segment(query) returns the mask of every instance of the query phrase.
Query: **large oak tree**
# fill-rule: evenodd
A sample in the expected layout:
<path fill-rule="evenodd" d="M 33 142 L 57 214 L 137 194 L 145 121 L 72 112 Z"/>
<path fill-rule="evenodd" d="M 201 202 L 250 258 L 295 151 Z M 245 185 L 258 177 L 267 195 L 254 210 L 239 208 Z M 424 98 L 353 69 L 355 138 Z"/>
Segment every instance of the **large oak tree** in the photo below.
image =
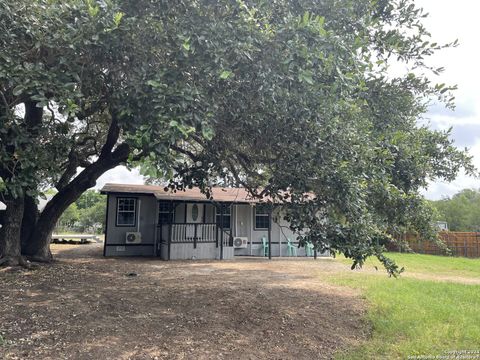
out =
<path fill-rule="evenodd" d="M 378 255 L 393 273 L 398 270 L 382 256 L 380 242 L 398 229 L 413 228 L 430 235 L 430 213 L 417 191 L 434 178 L 452 179 L 462 166 L 471 171 L 468 155 L 454 147 L 446 134 L 417 126 L 416 122 L 430 99 L 440 99 L 451 107 L 450 87 L 430 83 L 427 73 L 440 71 L 427 67 L 426 58 L 442 46 L 430 42 L 429 35 L 420 22 L 424 15 L 410 0 L 390 1 L 285 0 L 279 1 L 196 0 L 24 1 L 1 0 L 0 103 L 0 161 L 1 192 L 8 209 L 0 237 L 0 254 L 11 263 L 19 262 L 21 252 L 36 260 L 49 261 L 49 236 L 62 212 L 108 170 L 120 164 L 140 165 L 148 176 L 171 179 L 173 188 L 198 185 L 208 194 L 208 187 L 220 180 L 248 188 L 259 196 L 269 195 L 275 202 L 287 200 L 287 216 L 295 229 L 320 250 L 341 251 L 360 265 L 367 256 Z M 48 185 L 59 190 L 41 214 L 37 214 L 34 198 Z M 388 66 L 402 64 L 407 70 L 399 76 L 392 76 Z"/>

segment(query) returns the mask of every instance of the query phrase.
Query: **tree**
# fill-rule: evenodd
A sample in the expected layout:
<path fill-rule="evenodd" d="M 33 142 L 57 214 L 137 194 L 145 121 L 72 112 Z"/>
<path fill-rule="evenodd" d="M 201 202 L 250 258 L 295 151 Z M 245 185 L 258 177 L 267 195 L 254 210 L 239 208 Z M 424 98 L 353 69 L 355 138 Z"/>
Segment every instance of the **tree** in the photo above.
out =
<path fill-rule="evenodd" d="M 63 227 L 68 228 L 72 228 L 75 224 L 77 222 L 80 220 L 81 214 L 76 203 L 73 203 L 65 210 L 61 217 L 59 221 L 59 224 Z"/>
<path fill-rule="evenodd" d="M 48 237 L 61 213 L 94 183 L 103 172 L 120 164 L 141 165 L 145 174 L 170 179 L 172 188 L 180 189 L 197 184 L 206 192 L 217 179 L 249 188 L 253 194 L 281 201 L 288 197 L 288 216 L 295 230 L 307 229 L 303 237 L 314 242 L 318 250 L 342 251 L 360 265 L 368 255 L 378 255 L 393 273 L 397 269 L 382 257 L 378 241 L 399 227 L 413 227 L 427 233 L 429 213 L 417 190 L 429 179 L 454 177 L 462 165 L 471 171 L 468 155 L 452 146 L 447 134 L 417 127 L 415 122 L 429 98 L 436 97 L 451 105 L 450 87 L 432 84 L 421 71 L 439 71 L 428 67 L 424 59 L 443 46 L 429 42 L 429 35 L 420 22 L 424 14 L 410 1 L 339 1 L 335 0 L 233 1 L 93 1 L 43 1 L 31 2 L 1 0 L 4 6 L 0 78 L 4 102 L 0 110 L 3 127 L 0 155 L 4 197 L 10 197 L 19 209 L 11 215 L 18 218 L 25 211 L 22 224 L 23 253 L 41 261 L 49 260 Z M 46 184 L 52 184 L 59 190 L 39 217 L 32 206 L 32 196 Z M 403 76 L 390 77 L 387 66 L 398 61 L 412 69 Z M 15 242 L 19 231 L 7 226 L 1 241 Z M 16 109 L 22 103 L 26 108 L 22 117 Z M 43 139 L 39 147 L 31 139 Z"/>
<path fill-rule="evenodd" d="M 432 202 L 433 207 L 438 211 L 437 220 L 447 221 L 450 230 L 455 231 L 478 231 L 480 228 L 480 193 L 478 190 L 470 189 L 464 189 L 451 197 Z"/>
<path fill-rule="evenodd" d="M 102 203 L 98 202 L 92 206 L 81 211 L 80 220 L 80 225 L 84 231 L 103 231 L 105 223 L 106 215 L 106 205 L 104 200 Z M 96 227 L 100 225 L 102 227 Z"/>
<path fill-rule="evenodd" d="M 82 232 L 86 232 L 94 230 L 102 230 L 106 217 L 106 197 L 95 190 L 87 190 L 72 204 L 67 209 L 60 218 L 59 223 L 61 227 L 65 226 L 70 230 Z M 101 228 L 94 228 L 99 225 L 103 226 Z"/>

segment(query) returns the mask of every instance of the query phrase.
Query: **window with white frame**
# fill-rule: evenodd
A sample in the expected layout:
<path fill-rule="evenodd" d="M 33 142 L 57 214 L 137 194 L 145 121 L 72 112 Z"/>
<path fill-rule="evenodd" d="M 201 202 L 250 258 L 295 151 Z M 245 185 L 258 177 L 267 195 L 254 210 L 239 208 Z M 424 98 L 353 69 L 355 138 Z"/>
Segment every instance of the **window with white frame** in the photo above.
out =
<path fill-rule="evenodd" d="M 117 198 L 117 207 L 116 226 L 129 226 L 134 227 L 136 223 L 136 204 L 137 198 Z"/>
<path fill-rule="evenodd" d="M 223 209 L 223 229 L 230 229 L 231 227 L 231 206 L 224 206 Z M 220 227 L 221 225 L 221 214 L 220 209 L 216 208 L 216 222 Z"/>
<path fill-rule="evenodd" d="M 265 205 L 256 205 L 254 209 L 255 213 L 255 229 L 258 230 L 267 230 L 269 227 L 269 210 L 267 206 Z"/>
<path fill-rule="evenodd" d="M 168 224 L 173 222 L 173 207 L 171 202 L 167 201 L 159 201 L 159 207 L 158 220 L 159 224 Z"/>

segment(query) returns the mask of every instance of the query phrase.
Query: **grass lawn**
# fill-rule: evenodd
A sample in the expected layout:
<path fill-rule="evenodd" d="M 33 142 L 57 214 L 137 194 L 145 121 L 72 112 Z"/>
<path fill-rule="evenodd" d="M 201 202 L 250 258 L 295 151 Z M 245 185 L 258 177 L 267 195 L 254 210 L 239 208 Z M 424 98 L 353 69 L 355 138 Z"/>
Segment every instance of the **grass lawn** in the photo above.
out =
<path fill-rule="evenodd" d="M 372 338 L 362 345 L 338 356 L 339 359 L 351 359 L 406 358 L 410 355 L 445 355 L 445 351 L 460 350 L 480 350 L 480 285 L 467 283 L 480 280 L 480 260 L 423 255 L 390 253 L 390 257 L 396 260 L 398 264 L 406 268 L 406 273 L 399 279 L 388 278 L 377 261 L 371 259 L 366 265 L 364 270 L 332 274 L 327 281 L 360 290 L 370 306 L 367 317 L 373 329 Z M 374 265 L 379 268 L 379 275 L 371 271 Z M 347 263 L 346 259 L 340 257 L 337 261 Z M 428 275 L 428 280 L 421 278 Z"/>

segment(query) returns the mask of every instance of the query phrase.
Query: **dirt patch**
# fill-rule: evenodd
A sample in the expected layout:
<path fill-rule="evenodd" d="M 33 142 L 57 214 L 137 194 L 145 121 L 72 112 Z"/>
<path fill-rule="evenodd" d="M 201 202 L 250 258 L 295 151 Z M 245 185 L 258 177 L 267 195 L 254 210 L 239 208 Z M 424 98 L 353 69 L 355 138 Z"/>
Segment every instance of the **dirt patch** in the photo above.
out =
<path fill-rule="evenodd" d="M 364 305 L 356 291 L 327 284 L 318 275 L 319 270 L 327 272 L 338 270 L 340 265 L 330 260 L 287 260 L 239 259 L 232 261 L 179 261 L 165 262 L 155 259 L 106 259 L 101 256 L 101 245 L 53 245 L 58 261 L 50 266 L 42 266 L 34 271 L 0 272 L 0 336 L 0 358 L 11 359 L 264 359 L 330 359 L 336 351 L 356 345 L 368 336 L 368 327 L 363 321 Z"/>

